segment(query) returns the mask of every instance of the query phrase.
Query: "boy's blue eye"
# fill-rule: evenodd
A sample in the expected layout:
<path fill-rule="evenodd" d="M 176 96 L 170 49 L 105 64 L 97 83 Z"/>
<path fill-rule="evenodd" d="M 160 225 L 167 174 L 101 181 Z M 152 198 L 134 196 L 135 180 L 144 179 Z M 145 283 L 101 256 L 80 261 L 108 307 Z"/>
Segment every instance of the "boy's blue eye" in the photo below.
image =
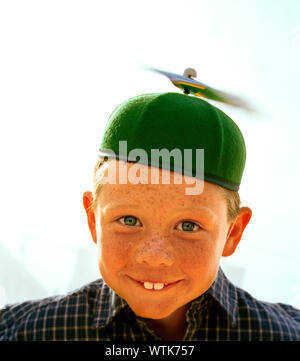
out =
<path fill-rule="evenodd" d="M 188 232 L 190 232 L 200 228 L 198 225 L 193 222 L 189 221 L 184 221 L 179 223 L 179 227 L 181 224 L 180 230 Z"/>
<path fill-rule="evenodd" d="M 137 225 L 137 223 L 138 221 L 140 226 L 141 224 L 136 217 L 132 216 L 124 216 L 122 217 L 117 220 L 121 221 L 122 224 L 129 226 L 133 226 Z"/>
<path fill-rule="evenodd" d="M 186 232 L 191 232 L 196 230 L 200 228 L 197 224 L 191 221 L 183 221 L 178 224 L 179 230 Z M 119 218 L 118 221 L 127 226 L 139 226 L 143 225 L 141 223 L 136 217 L 128 215 L 129 216 L 124 216 Z"/>

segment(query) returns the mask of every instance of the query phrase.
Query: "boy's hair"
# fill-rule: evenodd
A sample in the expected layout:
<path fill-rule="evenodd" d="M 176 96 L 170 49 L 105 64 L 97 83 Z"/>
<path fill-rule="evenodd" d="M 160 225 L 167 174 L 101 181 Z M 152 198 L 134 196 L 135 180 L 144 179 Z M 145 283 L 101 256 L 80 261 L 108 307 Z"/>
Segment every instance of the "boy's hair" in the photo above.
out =
<path fill-rule="evenodd" d="M 240 203 L 241 205 L 240 197 L 238 191 L 230 190 L 215 184 L 220 190 L 222 192 L 227 203 L 227 211 L 228 221 L 232 221 L 239 215 L 240 211 Z M 92 207 L 95 213 L 97 212 L 97 205 L 100 192 L 102 184 L 98 180 L 97 173 L 100 168 L 104 163 L 108 161 L 108 157 L 101 157 L 99 156 L 98 160 L 95 165 L 94 170 L 94 197 Z"/>

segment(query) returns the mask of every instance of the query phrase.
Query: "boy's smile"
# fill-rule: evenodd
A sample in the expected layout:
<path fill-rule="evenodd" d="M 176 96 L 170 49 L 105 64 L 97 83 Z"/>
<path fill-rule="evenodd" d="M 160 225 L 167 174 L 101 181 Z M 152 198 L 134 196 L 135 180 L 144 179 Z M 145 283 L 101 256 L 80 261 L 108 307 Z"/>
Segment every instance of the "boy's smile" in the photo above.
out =
<path fill-rule="evenodd" d="M 96 213 L 91 209 L 92 196 L 91 192 L 84 193 L 84 203 L 92 236 L 98 247 L 98 257 L 99 269 L 104 280 L 118 295 L 125 299 L 133 311 L 141 317 L 152 319 L 162 319 L 172 315 L 175 311 L 186 307 L 188 303 L 202 294 L 209 288 L 215 278 L 221 256 L 227 256 L 233 253 L 251 216 L 251 210 L 245 207 L 241 208 L 241 214 L 236 221 L 228 222 L 226 200 L 216 185 L 204 181 L 203 193 L 199 195 L 186 195 L 184 177 L 182 184 L 174 184 L 171 176 L 171 184 L 106 184 L 102 186 Z"/>
<path fill-rule="evenodd" d="M 176 284 L 178 284 L 181 280 L 176 281 L 172 282 L 153 281 L 140 281 L 133 278 L 129 277 L 131 279 L 144 287 L 145 289 L 150 290 L 162 290 L 168 288 L 168 289 Z"/>

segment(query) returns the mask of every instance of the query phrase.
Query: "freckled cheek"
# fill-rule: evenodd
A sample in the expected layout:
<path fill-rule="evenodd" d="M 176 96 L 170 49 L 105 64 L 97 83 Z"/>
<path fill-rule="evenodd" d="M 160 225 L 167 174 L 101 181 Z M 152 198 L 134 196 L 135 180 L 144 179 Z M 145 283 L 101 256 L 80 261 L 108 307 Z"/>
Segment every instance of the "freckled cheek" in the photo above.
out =
<path fill-rule="evenodd" d="M 187 245 L 183 245 L 181 248 L 177 248 L 177 252 L 178 258 L 182 268 L 186 270 L 186 272 L 191 272 L 193 273 L 198 271 L 196 270 L 202 271 L 209 268 L 214 263 L 217 258 L 217 254 L 216 250 L 210 243 L 205 241 L 202 242 L 198 240 L 195 242 L 191 242 Z"/>
<path fill-rule="evenodd" d="M 111 268 L 120 269 L 128 263 L 129 256 L 133 246 L 133 242 L 126 237 L 120 235 L 118 236 L 114 235 L 110 232 L 102 232 L 100 236 L 99 248 L 98 253 L 98 262 L 103 264 L 107 268 Z"/>

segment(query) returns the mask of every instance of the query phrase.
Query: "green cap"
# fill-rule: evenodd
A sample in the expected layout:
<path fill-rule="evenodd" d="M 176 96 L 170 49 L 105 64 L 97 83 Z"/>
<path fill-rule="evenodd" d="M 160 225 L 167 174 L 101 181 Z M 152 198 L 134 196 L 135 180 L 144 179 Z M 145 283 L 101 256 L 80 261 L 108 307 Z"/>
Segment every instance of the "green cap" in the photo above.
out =
<path fill-rule="evenodd" d="M 145 162 L 140 158 L 135 161 L 176 171 L 180 168 L 170 159 L 169 168 L 162 162 L 155 164 L 151 160 L 151 149 L 166 149 L 170 152 L 174 149 L 179 149 L 183 155 L 185 150 L 191 149 L 193 153 L 192 161 L 187 162 L 183 161 L 184 165 L 179 171 L 183 174 L 194 176 L 219 185 L 231 190 L 238 190 L 240 185 L 246 159 L 246 148 L 242 133 L 234 121 L 222 111 L 204 100 L 181 93 L 167 92 L 169 93 L 156 93 L 140 95 L 129 99 L 119 105 L 112 113 L 106 125 L 100 148 L 100 154 L 110 157 L 113 150 L 116 158 L 134 162 L 128 156 L 131 151 L 138 148 L 145 151 L 147 161 Z M 200 162 L 195 155 L 197 149 L 204 149 L 204 172 L 200 177 L 197 172 L 197 161 Z M 126 154 L 119 149 L 120 141 L 127 141 Z"/>

